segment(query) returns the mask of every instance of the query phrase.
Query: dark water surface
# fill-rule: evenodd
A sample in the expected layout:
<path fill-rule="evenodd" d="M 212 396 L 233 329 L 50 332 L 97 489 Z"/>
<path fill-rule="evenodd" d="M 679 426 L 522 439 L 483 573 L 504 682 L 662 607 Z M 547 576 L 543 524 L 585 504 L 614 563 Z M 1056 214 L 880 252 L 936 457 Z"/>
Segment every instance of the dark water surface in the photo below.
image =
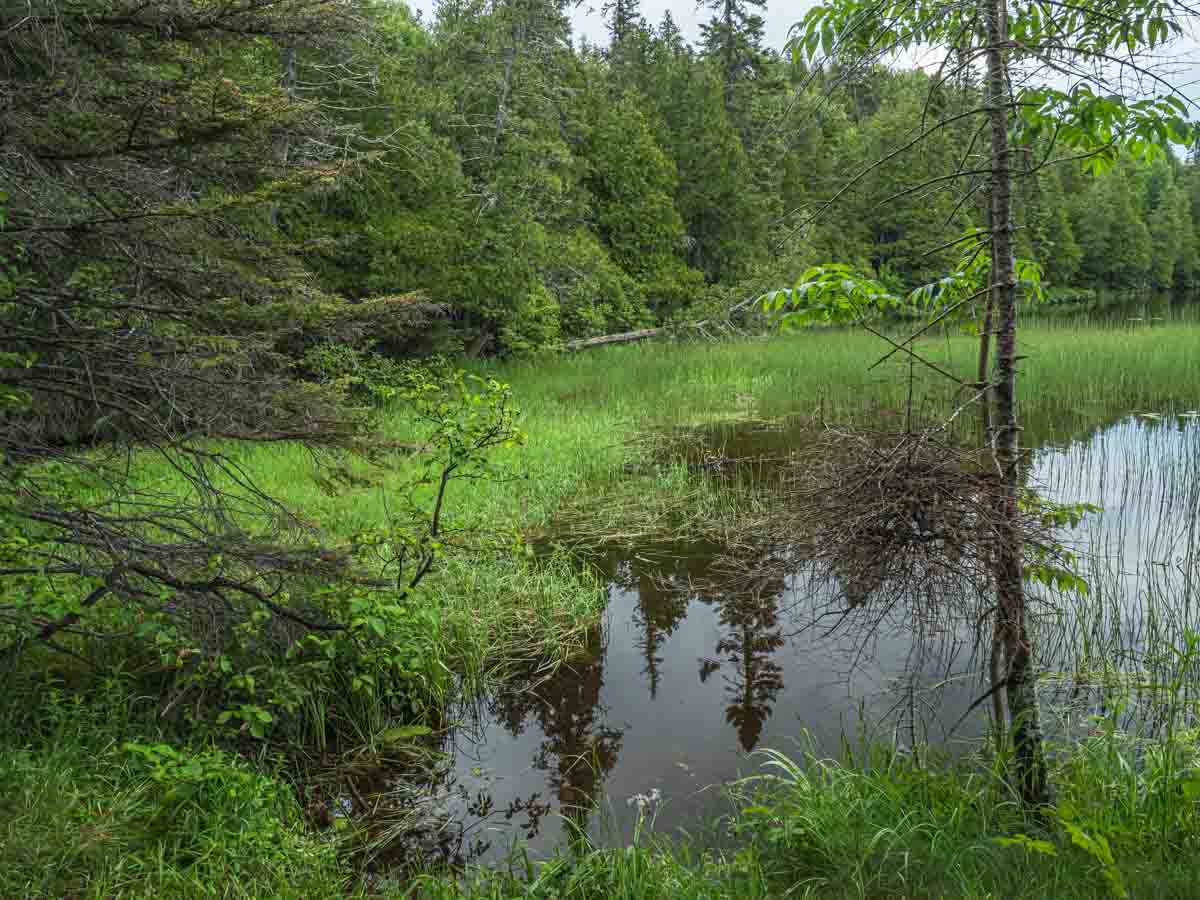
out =
<path fill-rule="evenodd" d="M 839 755 L 846 740 L 856 749 L 872 739 L 905 747 L 928 744 L 954 754 L 976 745 L 986 732 L 986 703 L 951 732 L 982 687 L 984 663 L 967 624 L 933 626 L 918 638 L 903 611 L 885 619 L 868 635 L 851 626 L 832 629 L 841 600 L 799 563 L 789 570 L 751 560 L 736 580 L 721 568 L 722 547 L 679 540 L 611 554 L 599 562 L 608 579 L 608 606 L 586 653 L 544 681 L 532 675 L 499 688 L 450 735 L 457 811 L 472 837 L 490 843 L 493 858 L 524 838 L 536 855 L 562 843 L 574 827 L 601 841 L 628 840 L 637 819 L 636 795 L 657 796 L 656 830 L 668 833 L 730 811 L 718 786 L 758 770 L 761 747 Z M 1192 416 L 1130 417 L 1067 444 L 1035 451 L 1032 478 L 1054 499 L 1092 502 L 1105 506 L 1071 536 L 1094 588 L 1089 598 L 1050 598 L 1056 611 L 1037 626 L 1047 665 L 1057 671 L 1078 670 L 1095 641 L 1113 659 L 1133 659 L 1146 638 L 1146 617 L 1158 608 L 1178 629 L 1195 622 L 1200 504 L 1200 418 Z M 760 425 L 725 430 L 685 451 L 693 463 L 717 471 L 787 455 L 788 430 Z"/>

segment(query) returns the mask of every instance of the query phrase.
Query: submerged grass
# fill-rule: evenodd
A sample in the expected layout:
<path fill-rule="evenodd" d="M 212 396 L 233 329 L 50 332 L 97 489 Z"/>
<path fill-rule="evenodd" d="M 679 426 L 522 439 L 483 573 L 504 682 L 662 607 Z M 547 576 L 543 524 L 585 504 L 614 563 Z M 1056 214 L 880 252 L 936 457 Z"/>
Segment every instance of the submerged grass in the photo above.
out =
<path fill-rule="evenodd" d="M 680 843 L 660 844 L 642 834 L 629 848 L 589 848 L 508 874 L 476 870 L 457 880 L 427 874 L 408 887 L 408 896 L 442 900 L 504 898 L 742 898 L 799 897 L 875 900 L 882 898 L 1001 898 L 1194 897 L 1195 809 L 1180 803 L 1164 829 L 1159 810 L 1172 796 L 1159 768 L 1136 764 L 1138 749 L 1109 731 L 1059 756 L 1053 778 L 1061 803 L 1049 819 L 1028 816 L 1001 777 L 984 763 L 936 768 L 916 765 L 909 757 L 877 753 L 874 767 L 864 768 L 861 760 L 841 763 L 804 754 L 796 758 L 770 753 L 771 775 L 734 787 L 738 810 L 726 821 L 731 850 L 705 849 Z M 1194 749 L 1182 752 L 1180 764 L 1194 764 Z"/>
<path fill-rule="evenodd" d="M 627 848 L 576 847 L 545 863 L 514 858 L 512 871 L 429 872 L 370 882 L 378 895 L 417 898 L 752 898 L 780 896 L 846 898 L 1029 898 L 1118 896 L 1195 897 L 1197 736 L 1185 730 L 1127 733 L 1116 715 L 1090 723 L 1085 739 L 1062 746 L 1055 763 L 1058 820 L 1032 821 L 1016 806 L 995 766 L 984 759 L 932 768 L 892 753 L 884 764 L 776 756 L 774 778 L 741 785 L 721 843 L 658 842 L 647 829 Z M 927 419 L 953 408 L 955 386 L 898 356 L 870 369 L 885 348 L 866 334 L 832 331 L 722 344 L 638 345 L 490 367 L 514 387 L 529 444 L 499 455 L 513 477 L 474 484 L 450 497 L 455 524 L 515 550 L 450 556 L 422 594 L 438 625 L 426 664 L 452 674 L 454 690 L 472 694 L 518 659 L 566 660 L 597 619 L 603 586 L 562 555 L 532 561 L 527 545 L 633 543 L 655 535 L 708 533 L 746 521 L 753 493 L 729 491 L 645 440 L 645 434 L 824 411 L 827 418 L 902 421 L 911 406 Z M 362 895 L 367 888 L 338 849 L 344 836 L 309 831 L 299 797 L 268 758 L 235 754 L 166 729 L 126 682 L 84 696 L 22 686 L 0 708 L 0 897 L 341 897 Z M 1109 330 L 1041 324 L 1022 331 L 1024 441 L 1035 446 L 1060 444 L 1133 413 L 1195 410 L 1200 404 L 1200 324 L 1180 322 Z M 390 501 L 412 475 L 412 459 L 358 473 L 366 480 L 336 493 L 320 487 L 318 462 L 297 446 L 238 448 L 238 459 L 263 487 L 335 539 L 387 522 Z M 1173 592 L 1159 619 L 1122 620 L 1118 584 L 1099 579 L 1092 599 L 1063 606 L 1059 631 L 1087 644 L 1082 665 L 1102 670 L 1119 649 L 1124 692 L 1153 660 L 1130 649 L 1149 635 L 1162 655 L 1178 646 L 1193 622 L 1172 581 L 1147 582 L 1147 589 Z M 973 376 L 975 343 L 962 335 L 920 340 L 918 352 L 967 380 Z M 379 427 L 396 437 L 409 430 L 402 410 L 384 410 Z M 359 743 L 371 744 L 387 721 L 364 709 Z M 428 703 L 445 704 L 448 681 L 438 681 Z M 171 474 L 148 465 L 147 477 L 168 480 Z"/>
<path fill-rule="evenodd" d="M 4 724 L 20 726 L 21 740 L 6 727 L 0 759 L 0 894 L 7 897 L 338 898 L 371 896 L 436 900 L 734 898 L 1002 898 L 1195 897 L 1195 858 L 1200 831 L 1196 804 L 1186 801 L 1198 764 L 1194 734 L 1167 743 L 1132 740 L 1107 721 L 1098 721 L 1093 735 L 1055 755 L 1053 778 L 1059 802 L 1054 815 L 1039 820 L 1024 813 L 994 764 L 979 760 L 940 767 L 916 764 L 910 756 L 877 750 L 865 759 L 828 760 L 809 754 L 769 754 L 769 774 L 732 787 L 733 813 L 720 824 L 719 845 L 656 838 L 646 821 L 629 847 L 601 848 L 580 843 L 545 862 L 514 855 L 507 868 L 393 873 L 363 881 L 338 853 L 339 833 L 307 831 L 297 799 L 264 758 L 249 762 L 205 744 L 171 745 L 151 718 L 138 714 L 127 685 L 113 683 L 85 703 L 51 693 Z"/>

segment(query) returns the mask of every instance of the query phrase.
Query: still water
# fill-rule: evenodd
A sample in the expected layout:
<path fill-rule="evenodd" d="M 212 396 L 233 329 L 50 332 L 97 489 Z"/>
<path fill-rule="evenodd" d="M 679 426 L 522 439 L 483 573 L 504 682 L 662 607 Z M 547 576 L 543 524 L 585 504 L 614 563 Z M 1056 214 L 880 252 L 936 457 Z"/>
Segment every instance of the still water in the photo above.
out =
<path fill-rule="evenodd" d="M 578 829 L 600 842 L 628 840 L 637 818 L 636 795 L 657 797 L 655 829 L 666 834 L 730 811 L 719 786 L 757 771 L 761 747 L 832 755 L 879 740 L 906 749 L 928 745 L 954 755 L 977 745 L 987 732 L 986 703 L 964 719 L 963 714 L 981 694 L 986 661 L 967 623 L 935 625 L 917 636 L 901 610 L 866 631 L 838 621 L 836 592 L 799 566 L 749 565 L 735 581 L 721 568 L 722 547 L 678 541 L 613 553 L 598 562 L 608 579 L 608 607 L 585 652 L 549 678 L 515 679 L 463 717 L 449 739 L 457 801 L 451 804 L 473 842 L 491 846 L 483 855 L 495 858 L 520 840 L 536 855 L 559 845 Z M 1169 637 L 1200 623 L 1193 608 L 1200 572 L 1197 531 L 1200 514 L 1200 417 L 1184 416 L 1128 417 L 1070 442 L 1034 451 L 1030 478 L 1052 499 L 1090 502 L 1104 507 L 1068 537 L 1093 588 L 1088 598 L 1042 595 L 1036 628 L 1049 691 L 1101 663 L 1140 666 L 1150 627 Z M 723 454 L 777 456 L 788 437 L 775 428 L 760 437 L 729 428 L 715 438 Z"/>

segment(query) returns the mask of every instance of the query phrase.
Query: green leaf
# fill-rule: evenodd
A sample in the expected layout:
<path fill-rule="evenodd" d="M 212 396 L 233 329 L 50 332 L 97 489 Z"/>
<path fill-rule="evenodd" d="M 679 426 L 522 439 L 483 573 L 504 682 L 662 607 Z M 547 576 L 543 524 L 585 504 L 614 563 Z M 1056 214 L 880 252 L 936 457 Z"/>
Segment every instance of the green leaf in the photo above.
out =
<path fill-rule="evenodd" d="M 993 842 L 1002 847 L 1019 847 L 1031 852 L 1047 856 L 1057 856 L 1057 849 L 1053 843 L 1045 840 L 1031 838 L 1024 834 L 1020 834 L 1013 837 L 993 837 Z"/>
<path fill-rule="evenodd" d="M 1185 798 L 1190 801 L 1200 800 L 1200 770 L 1192 770 L 1181 780 L 1181 787 Z"/>
<path fill-rule="evenodd" d="M 380 732 L 377 738 L 380 742 L 388 744 L 397 744 L 406 742 L 432 733 L 432 729 L 423 725 L 393 726 Z"/>

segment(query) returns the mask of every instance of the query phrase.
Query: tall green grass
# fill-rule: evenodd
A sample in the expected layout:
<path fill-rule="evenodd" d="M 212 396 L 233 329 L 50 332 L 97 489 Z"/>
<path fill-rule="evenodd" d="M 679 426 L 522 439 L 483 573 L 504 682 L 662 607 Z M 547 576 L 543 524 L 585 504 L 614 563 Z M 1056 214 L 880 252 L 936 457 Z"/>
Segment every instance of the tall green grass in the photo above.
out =
<path fill-rule="evenodd" d="M 897 428 L 908 410 L 910 368 L 914 411 L 929 421 L 955 408 L 964 394 L 940 375 L 895 354 L 879 367 L 870 367 L 890 349 L 877 338 L 856 331 L 820 330 L 788 336 L 717 343 L 646 343 L 476 367 L 512 384 L 528 441 L 524 447 L 498 451 L 495 458 L 512 477 L 459 486 L 449 499 L 451 512 L 464 524 L 545 531 L 573 499 L 617 501 L 635 494 L 648 502 L 662 493 L 689 493 L 702 489 L 681 469 L 632 470 L 627 464 L 643 460 L 647 446 L 637 439 L 649 432 L 723 422 L 823 412 L 828 420 L 848 417 Z M 1179 410 L 1200 407 L 1200 323 L 1173 322 L 1151 327 L 1104 329 L 1038 323 L 1022 331 L 1022 411 L 1027 445 L 1061 441 L 1133 412 Z M 300 447 L 288 444 L 238 448 L 237 458 L 259 485 L 335 537 L 382 524 L 417 462 L 394 458 L 383 468 L 357 470 L 365 483 L 331 493 L 321 487 L 319 462 Z M 974 380 L 976 340 L 964 335 L 934 336 L 917 341 L 918 353 L 965 380 Z M 388 436 L 403 438 L 410 427 L 402 408 L 382 411 L 377 425 Z M 147 477 L 170 478 L 168 470 L 148 461 Z"/>
<path fill-rule="evenodd" d="M 1029 820 L 1014 803 L 994 762 L 980 759 L 933 769 L 898 754 L 868 769 L 858 760 L 776 757 L 773 780 L 742 784 L 721 842 L 659 844 L 647 834 L 629 849 L 576 848 L 545 864 L 515 858 L 513 872 L 401 873 L 372 883 L 384 896 L 646 898 L 811 896 L 837 898 L 1100 897 L 1111 891 L 1113 867 L 1132 897 L 1195 897 L 1196 809 L 1189 797 L 1200 764 L 1186 719 L 1192 700 L 1179 681 L 1180 664 L 1162 664 L 1194 625 L 1190 598 L 1149 606 L 1165 613 L 1129 622 L 1107 569 L 1094 575 L 1094 593 L 1064 606 L 1058 634 L 1071 637 L 1073 675 L 1120 670 L 1111 685 L 1130 696 L 1137 684 L 1174 697 L 1177 727 L 1128 731 L 1119 711 L 1063 735 L 1053 774 L 1069 823 L 1092 841 L 1093 852 L 1061 822 Z M 456 524 L 490 538 L 520 535 L 542 544 L 568 539 L 633 541 L 735 519 L 732 505 L 748 502 L 657 452 L 646 434 L 732 421 L 823 412 L 880 425 L 902 422 L 910 403 L 925 418 L 943 414 L 962 398 L 943 378 L 899 357 L 870 368 L 887 349 L 867 334 L 827 331 L 719 344 L 646 344 L 480 367 L 512 383 L 529 443 L 499 454 L 511 477 L 466 487 L 449 498 Z M 145 713 L 154 704 L 125 685 L 105 694 L 64 694 L 7 682 L 0 733 L 0 897 L 352 897 L 364 889 L 332 836 L 309 832 L 296 799 L 267 758 L 241 758 L 192 736 L 190 743 Z M 445 704 L 449 691 L 477 691 L 522 653 L 562 661 L 598 614 L 602 585 L 560 556 L 537 564 L 521 553 L 467 552 L 450 558 L 427 584 L 422 600 L 438 613 L 427 665 L 450 675 L 430 688 L 429 704 Z M 1022 407 L 1027 445 L 1059 444 L 1135 412 L 1200 408 L 1200 324 L 1175 323 L 1107 330 L 1039 323 L 1022 333 Z M 335 540 L 382 524 L 418 461 L 399 458 L 380 468 L 356 468 L 363 481 L 340 492 L 321 488 L 318 461 L 296 446 L 234 447 L 238 459 L 257 482 Z M 967 380 L 974 378 L 975 344 L 969 337 L 939 335 L 920 340 L 919 353 Z M 164 745 L 182 754 L 179 764 L 149 761 L 127 745 Z M 378 711 L 363 709 L 358 742 L 368 745 L 387 723 Z M 411 428 L 402 409 L 388 409 L 378 416 L 381 430 L 402 437 Z M 143 475 L 169 490 L 172 473 L 148 461 Z M 1116 861 L 1107 867 L 1093 849 L 1102 836 Z M 1154 657 L 1132 648 L 1143 640 L 1158 651 Z"/>
<path fill-rule="evenodd" d="M 1118 896 L 1117 884 L 1131 897 L 1193 898 L 1200 812 L 1189 796 L 1200 762 L 1195 734 L 1177 734 L 1170 743 L 1132 737 L 1116 728 L 1115 717 L 1095 720 L 1091 734 L 1051 753 L 1057 808 L 1048 818 L 1023 812 L 995 761 L 972 759 L 936 766 L 917 764 L 911 756 L 875 748 L 870 758 L 823 759 L 810 753 L 769 754 L 767 774 L 732 786 L 730 815 L 713 826 L 716 841 L 656 838 L 646 820 L 629 847 L 599 848 L 580 840 L 549 861 L 535 862 L 518 853 L 502 868 L 383 872 L 364 879 L 338 850 L 349 831 L 312 832 L 305 827 L 297 796 L 267 759 L 246 760 L 202 742 L 172 745 L 128 684 L 111 683 L 84 699 L 47 691 L 33 703 L 3 705 L 4 729 L 0 744 L 0 896 L 28 898 L 344 898 L 369 896 L 439 900 L 740 898 L 801 897 L 873 900 L 880 898 L 1096 898 Z"/>
<path fill-rule="evenodd" d="M 632 846 L 614 849 L 582 847 L 539 865 L 515 859 L 515 872 L 473 870 L 458 878 L 429 873 L 408 887 L 408 896 L 441 899 L 499 900 L 503 898 L 752 898 L 797 897 L 861 900 L 884 898 L 939 898 L 943 900 L 1095 898 L 1121 897 L 1193 898 L 1197 815 L 1159 761 L 1143 761 L 1153 747 L 1133 743 L 1115 729 L 1100 727 L 1096 735 L 1054 757 L 1053 782 L 1060 802 L 1054 814 L 1038 817 L 1024 811 L 995 764 L 975 760 L 937 767 L 916 764 L 911 757 L 875 751 L 871 767 L 856 759 L 837 761 L 806 754 L 767 753 L 770 773 L 734 787 L 735 812 L 721 823 L 727 836 L 722 849 L 677 841 L 661 844 L 641 831 Z M 1180 766 L 1196 764 L 1195 742 L 1176 747 Z"/>
<path fill-rule="evenodd" d="M 4 700 L 0 714 L 0 897 L 34 900 L 137 898 L 286 898 L 322 900 L 346 897 L 352 881 L 331 842 L 306 830 L 299 805 L 289 787 L 272 776 L 269 760 L 250 762 L 208 744 L 180 745 L 159 727 L 131 682 L 114 678 L 84 694 L 68 695 L 49 689 Z M 176 755 L 155 762 L 134 746 Z"/>
<path fill-rule="evenodd" d="M 606 434 L 742 418 L 805 413 L 825 405 L 831 416 L 838 411 L 850 413 L 897 412 L 907 408 L 909 361 L 898 352 L 880 366 L 870 367 L 892 348 L 873 336 L 856 331 L 816 330 L 788 336 L 711 344 L 637 344 L 500 366 L 496 374 L 512 383 L 527 416 L 527 427 L 536 438 L 536 424 L 556 435 L 583 416 L 595 423 L 599 414 Z M 1107 329 L 1040 323 L 1022 329 L 1020 389 L 1026 413 L 1039 419 L 1046 410 L 1080 425 L 1138 410 L 1196 404 L 1200 398 L 1200 322 L 1175 322 L 1149 327 Z M 977 363 L 976 339 L 963 335 L 929 335 L 916 342 L 917 352 L 964 380 L 974 380 Z M 915 362 L 915 402 L 943 406 L 956 397 L 955 385 Z"/>

